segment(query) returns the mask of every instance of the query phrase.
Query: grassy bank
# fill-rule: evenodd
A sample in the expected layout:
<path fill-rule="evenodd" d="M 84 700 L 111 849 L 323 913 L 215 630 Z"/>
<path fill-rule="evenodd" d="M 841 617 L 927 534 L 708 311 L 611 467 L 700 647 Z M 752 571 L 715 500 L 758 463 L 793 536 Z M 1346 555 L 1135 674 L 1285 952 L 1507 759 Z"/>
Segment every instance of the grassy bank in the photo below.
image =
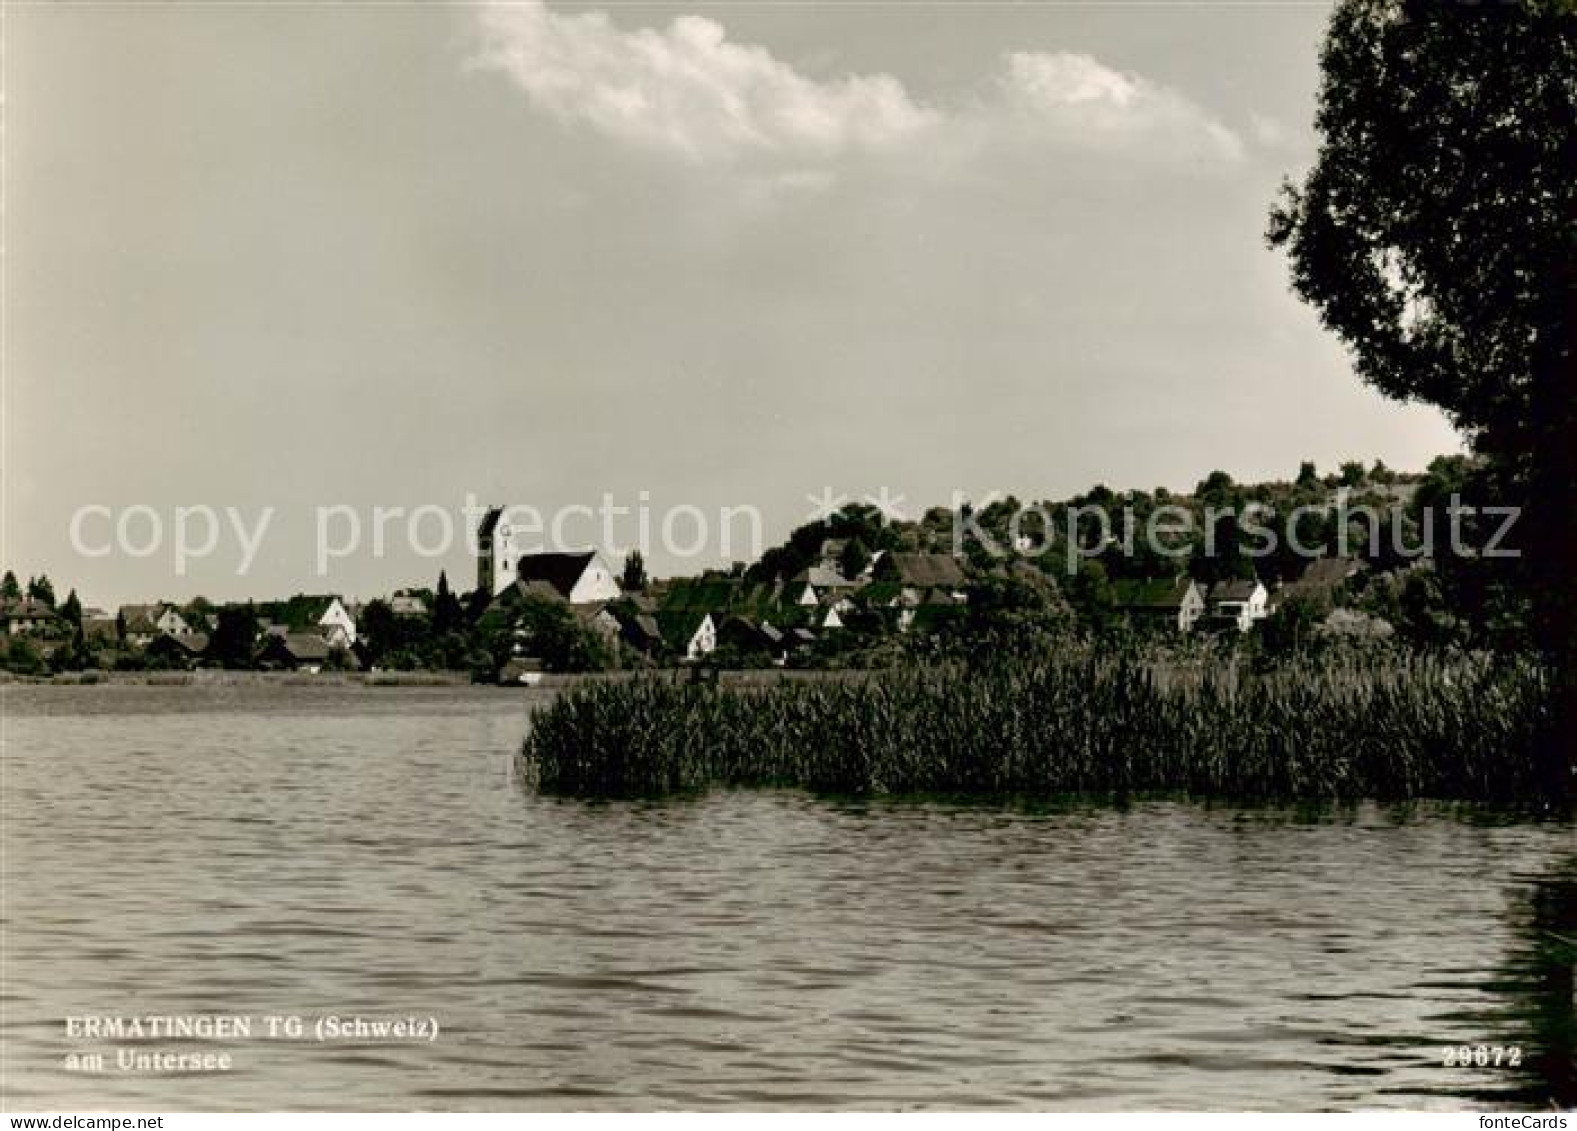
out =
<path fill-rule="evenodd" d="M 1546 720 L 1546 673 L 1531 660 L 1503 657 L 1440 657 L 1406 654 L 1328 657 L 1258 674 L 1221 657 L 1174 662 L 1104 654 L 1072 646 L 1057 653 L 973 663 L 941 662 L 838 682 L 787 682 L 756 687 L 685 686 L 653 678 L 573 687 L 535 713 L 520 758 L 527 775 L 546 791 L 583 796 L 642 796 L 722 785 L 792 786 L 839 793 L 952 793 L 1019 794 L 1169 792 L 1237 799 L 1443 798 L 1539 802 L 1556 792 L 1535 751 Z"/>

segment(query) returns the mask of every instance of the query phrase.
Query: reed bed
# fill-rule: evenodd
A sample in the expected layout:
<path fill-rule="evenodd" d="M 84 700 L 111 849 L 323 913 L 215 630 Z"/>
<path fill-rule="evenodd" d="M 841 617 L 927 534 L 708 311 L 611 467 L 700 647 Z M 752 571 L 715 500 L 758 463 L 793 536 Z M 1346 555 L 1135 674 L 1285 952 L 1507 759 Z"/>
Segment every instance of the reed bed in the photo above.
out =
<path fill-rule="evenodd" d="M 523 771 L 544 791 L 578 796 L 629 797 L 701 790 L 714 785 L 795 787 L 845 794 L 930 793 L 1014 795 L 1169 793 L 1236 799 L 1399 799 L 1423 797 L 1528 802 L 1554 799 L 1563 771 L 1550 766 L 1546 670 L 1528 658 L 1395 654 L 1311 658 L 1290 667 L 1258 673 L 1235 661 L 1103 655 L 1088 646 L 973 663 L 933 662 L 841 681 L 780 683 L 753 687 L 689 685 L 653 678 L 575 687 L 535 712 L 521 752 Z"/>

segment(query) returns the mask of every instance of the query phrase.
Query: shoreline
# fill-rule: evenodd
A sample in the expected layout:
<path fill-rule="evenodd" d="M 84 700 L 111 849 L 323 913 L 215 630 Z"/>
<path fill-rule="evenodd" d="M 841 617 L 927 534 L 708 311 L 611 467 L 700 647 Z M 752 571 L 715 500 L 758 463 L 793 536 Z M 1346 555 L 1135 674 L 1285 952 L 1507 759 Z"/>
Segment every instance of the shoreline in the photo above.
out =
<path fill-rule="evenodd" d="M 488 688 L 503 691 L 559 690 L 586 684 L 624 682 L 642 678 L 667 677 L 672 683 L 690 683 L 689 669 L 664 668 L 578 673 L 546 673 L 536 684 L 476 682 L 467 671 L 308 672 L 204 669 L 185 671 L 94 671 L 63 673 L 50 676 L 23 676 L 0 671 L 0 688 L 29 687 L 139 687 L 160 688 L 187 687 L 199 689 L 245 686 L 269 686 L 389 689 L 451 687 Z M 719 671 L 717 682 L 727 686 L 756 686 L 790 682 L 856 681 L 871 674 L 868 670 L 840 669 L 742 669 Z"/>

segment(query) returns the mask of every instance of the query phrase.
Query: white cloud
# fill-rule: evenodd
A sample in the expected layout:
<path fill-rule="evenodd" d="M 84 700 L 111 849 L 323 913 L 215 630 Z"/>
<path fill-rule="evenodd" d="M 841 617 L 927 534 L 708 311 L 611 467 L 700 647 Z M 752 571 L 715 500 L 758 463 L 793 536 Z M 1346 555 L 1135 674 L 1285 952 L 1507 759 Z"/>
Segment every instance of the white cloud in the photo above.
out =
<path fill-rule="evenodd" d="M 603 12 L 560 14 L 534 1 L 490 4 L 481 9 L 482 65 L 504 71 L 537 108 L 567 123 L 587 126 L 611 138 L 709 163 L 758 156 L 804 166 L 854 152 L 890 151 L 932 141 L 972 144 L 986 137 L 1031 146 L 1046 143 L 1172 157 L 1239 158 L 1244 146 L 1234 133 L 1179 93 L 1075 53 L 1011 52 L 983 95 L 953 109 L 928 106 L 911 96 L 897 77 L 882 73 L 821 80 L 803 75 L 761 47 L 730 42 L 720 23 L 698 16 L 681 16 L 665 29 L 622 30 Z"/>
<path fill-rule="evenodd" d="M 1119 147 L 1166 156 L 1194 155 L 1235 160 L 1243 156 L 1243 143 L 1231 130 L 1182 95 L 1134 74 L 1117 71 L 1084 54 L 1015 52 L 1008 55 L 998 84 L 1001 106 L 1018 115 L 1031 129 L 1050 136 L 1097 147 Z"/>
<path fill-rule="evenodd" d="M 482 62 L 503 69 L 537 107 L 565 121 L 583 123 L 617 139 L 682 153 L 700 162 L 750 152 L 797 158 L 826 158 L 854 149 L 881 149 L 910 139 L 934 124 L 939 115 L 915 103 L 895 77 L 879 74 L 822 82 L 806 78 L 762 48 L 728 42 L 721 24 L 695 15 L 677 18 L 667 30 L 620 31 L 603 12 L 564 16 L 535 3 L 488 6 L 481 11 L 486 43 Z"/>

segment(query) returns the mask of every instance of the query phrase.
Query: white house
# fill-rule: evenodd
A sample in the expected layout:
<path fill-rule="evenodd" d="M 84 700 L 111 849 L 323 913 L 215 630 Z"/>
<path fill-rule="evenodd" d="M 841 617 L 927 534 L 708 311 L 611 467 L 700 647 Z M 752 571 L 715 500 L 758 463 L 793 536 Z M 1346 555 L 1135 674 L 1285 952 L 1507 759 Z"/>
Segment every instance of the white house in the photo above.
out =
<path fill-rule="evenodd" d="M 156 627 L 162 632 L 177 637 L 184 637 L 196 631 L 173 605 L 165 605 L 155 620 Z"/>
<path fill-rule="evenodd" d="M 854 603 L 847 597 L 840 597 L 827 603 L 818 626 L 825 629 L 845 628 L 845 617 L 854 610 Z"/>
<path fill-rule="evenodd" d="M 659 622 L 669 621 L 665 634 L 672 643 L 683 651 L 685 660 L 694 661 L 715 651 L 717 644 L 717 626 L 711 613 L 703 613 L 697 621 L 693 616 L 682 614 L 671 614 L 659 617 Z"/>
<path fill-rule="evenodd" d="M 321 636 L 331 643 L 348 646 L 355 643 L 357 636 L 356 621 L 341 599 L 336 596 L 329 596 L 318 613 L 315 622 Z"/>
<path fill-rule="evenodd" d="M 1210 591 L 1210 613 L 1212 620 L 1221 626 L 1233 625 L 1241 632 L 1247 632 L 1257 622 L 1267 615 L 1268 592 L 1263 584 L 1255 580 L 1236 579 L 1217 583 Z"/>

